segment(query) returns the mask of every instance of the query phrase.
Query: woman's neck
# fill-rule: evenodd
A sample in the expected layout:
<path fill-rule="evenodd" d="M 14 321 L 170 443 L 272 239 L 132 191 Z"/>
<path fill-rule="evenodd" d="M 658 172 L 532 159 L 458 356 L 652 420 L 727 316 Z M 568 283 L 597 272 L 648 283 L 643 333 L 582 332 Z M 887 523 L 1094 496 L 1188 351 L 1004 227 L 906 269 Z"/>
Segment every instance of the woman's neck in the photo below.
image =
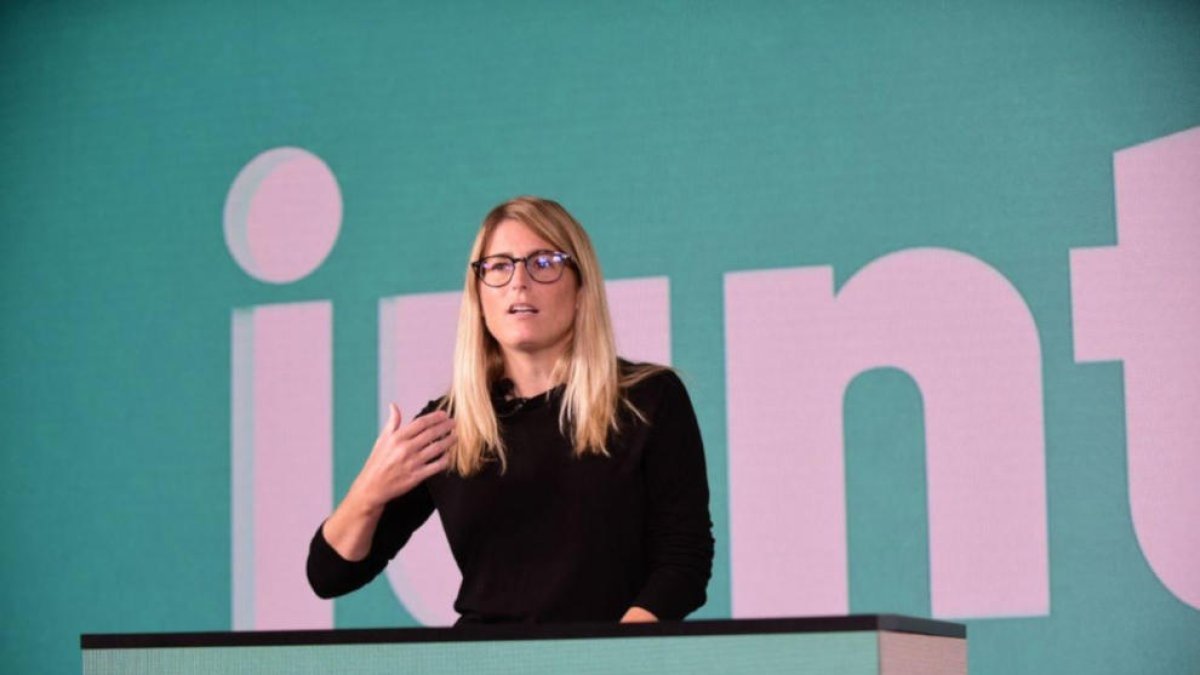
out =
<path fill-rule="evenodd" d="M 558 384 L 554 377 L 559 358 L 558 354 L 543 354 L 512 353 L 504 355 L 505 376 L 514 383 L 513 395 L 522 398 L 528 398 L 545 392 Z"/>

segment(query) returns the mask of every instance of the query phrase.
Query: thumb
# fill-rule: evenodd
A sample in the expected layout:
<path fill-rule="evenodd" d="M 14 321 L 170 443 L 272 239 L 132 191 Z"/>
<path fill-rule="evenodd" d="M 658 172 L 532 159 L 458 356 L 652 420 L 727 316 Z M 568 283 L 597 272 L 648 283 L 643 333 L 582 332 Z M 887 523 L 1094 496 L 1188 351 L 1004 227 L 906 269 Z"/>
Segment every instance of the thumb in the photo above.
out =
<path fill-rule="evenodd" d="M 394 432 L 399 426 L 401 419 L 401 412 L 395 403 L 389 403 L 389 414 L 388 419 L 385 425 L 384 430 L 388 432 Z"/>

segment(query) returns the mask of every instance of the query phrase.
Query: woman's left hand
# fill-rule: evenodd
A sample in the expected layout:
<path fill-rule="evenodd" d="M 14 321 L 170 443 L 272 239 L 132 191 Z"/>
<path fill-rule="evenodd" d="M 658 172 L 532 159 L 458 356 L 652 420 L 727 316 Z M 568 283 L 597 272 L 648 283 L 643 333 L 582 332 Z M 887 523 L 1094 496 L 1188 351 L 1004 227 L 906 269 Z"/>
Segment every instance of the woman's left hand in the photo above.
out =
<path fill-rule="evenodd" d="M 658 618 L 651 612 L 640 607 L 632 606 L 626 612 L 619 623 L 646 623 L 657 622 Z"/>

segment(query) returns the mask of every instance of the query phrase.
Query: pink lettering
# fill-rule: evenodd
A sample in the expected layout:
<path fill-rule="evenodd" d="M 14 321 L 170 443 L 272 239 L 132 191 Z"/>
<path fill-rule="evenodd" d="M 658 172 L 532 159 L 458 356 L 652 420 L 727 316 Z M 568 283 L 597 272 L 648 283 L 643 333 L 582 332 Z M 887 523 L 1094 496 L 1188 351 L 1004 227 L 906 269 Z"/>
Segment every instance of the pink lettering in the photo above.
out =
<path fill-rule="evenodd" d="M 1075 249 L 1070 253 L 1076 360 L 1082 362 L 1122 360 L 1124 364 L 1129 490 L 1132 519 L 1141 551 L 1159 579 L 1178 599 L 1200 610 L 1200 316 L 1200 127 L 1115 153 L 1114 165 L 1118 238 L 1117 246 Z"/>
<path fill-rule="evenodd" d="M 911 249 L 885 256 L 864 267 L 835 295 L 832 267 L 820 267 L 735 273 L 725 276 L 732 590 L 734 617 L 839 614 L 849 612 L 842 406 L 847 385 L 859 372 L 889 366 L 905 370 L 918 384 L 925 402 L 932 609 L 938 617 L 1038 615 L 1049 612 L 1048 561 L 1040 343 L 1036 326 L 1021 295 L 999 272 L 970 255 L 942 249 Z"/>

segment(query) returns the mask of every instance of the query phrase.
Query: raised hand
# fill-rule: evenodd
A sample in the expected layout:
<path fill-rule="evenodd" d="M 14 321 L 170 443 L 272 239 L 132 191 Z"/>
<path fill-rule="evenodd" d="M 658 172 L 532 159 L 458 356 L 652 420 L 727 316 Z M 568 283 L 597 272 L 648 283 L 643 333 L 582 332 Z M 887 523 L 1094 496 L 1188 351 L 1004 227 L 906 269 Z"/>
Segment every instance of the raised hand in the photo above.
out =
<path fill-rule="evenodd" d="M 364 465 L 343 501 L 323 525 L 322 532 L 327 542 L 346 560 L 362 560 L 369 552 L 373 535 L 384 507 L 389 501 L 407 493 L 429 477 L 446 469 L 449 459 L 447 451 L 456 440 L 454 420 L 443 411 L 436 411 L 405 424 L 401 424 L 401 412 L 394 404 L 390 404 L 389 417 Z"/>
<path fill-rule="evenodd" d="M 361 507 L 372 511 L 381 510 L 387 502 L 408 492 L 430 476 L 445 469 L 448 462 L 447 451 L 456 440 L 454 421 L 441 409 L 405 424 L 401 424 L 401 412 L 394 403 L 389 406 L 389 417 L 363 467 L 347 495 L 347 499 L 355 499 Z"/>

